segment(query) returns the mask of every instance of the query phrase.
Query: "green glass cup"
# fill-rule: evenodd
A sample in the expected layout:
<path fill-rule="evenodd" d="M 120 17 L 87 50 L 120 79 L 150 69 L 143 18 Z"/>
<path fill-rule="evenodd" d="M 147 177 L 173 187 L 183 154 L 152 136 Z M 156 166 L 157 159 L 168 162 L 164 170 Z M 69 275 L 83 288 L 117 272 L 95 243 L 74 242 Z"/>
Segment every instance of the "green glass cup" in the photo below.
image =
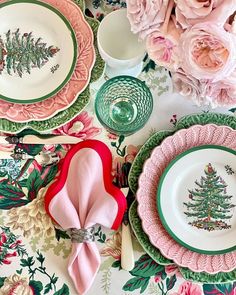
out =
<path fill-rule="evenodd" d="M 130 76 L 117 76 L 105 82 L 99 90 L 96 96 L 95 103 L 95 110 L 98 119 L 103 126 L 112 133 L 119 135 L 123 135 L 127 136 L 133 134 L 144 126 L 148 120 L 153 110 L 153 98 L 151 93 L 145 82 Z"/>

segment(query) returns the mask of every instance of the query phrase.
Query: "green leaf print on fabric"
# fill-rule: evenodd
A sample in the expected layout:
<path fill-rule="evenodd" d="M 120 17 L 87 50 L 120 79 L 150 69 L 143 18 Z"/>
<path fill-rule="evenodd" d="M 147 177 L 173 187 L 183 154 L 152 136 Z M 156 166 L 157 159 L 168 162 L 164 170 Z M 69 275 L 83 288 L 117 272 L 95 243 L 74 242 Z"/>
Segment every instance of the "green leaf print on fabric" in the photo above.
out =
<path fill-rule="evenodd" d="M 120 271 L 121 267 L 121 261 L 119 260 L 117 260 L 113 262 L 112 265 L 113 268 L 119 268 Z"/>
<path fill-rule="evenodd" d="M 7 265 L 11 264 L 14 259 L 18 256 L 23 257 L 26 255 L 26 251 L 23 244 L 22 246 L 22 240 L 19 240 L 19 236 L 17 236 L 13 233 L 12 233 L 8 227 L 0 227 L 0 265 L 4 264 Z"/>
<path fill-rule="evenodd" d="M 54 295 L 69 295 L 70 294 L 68 286 L 65 284 L 64 284 L 61 289 L 59 289 L 56 293 L 55 291 Z"/>
<path fill-rule="evenodd" d="M 4 284 L 4 280 L 5 282 L 6 277 L 0 277 L 0 289 Z"/>
<path fill-rule="evenodd" d="M 57 166 L 51 166 L 53 167 L 44 168 L 40 173 L 39 171 L 35 169 L 29 176 L 26 183 L 28 190 L 28 199 L 31 200 L 35 199 L 40 189 L 44 187 L 52 181 L 55 177 L 58 169 Z"/>
<path fill-rule="evenodd" d="M 233 108 L 229 109 L 230 112 L 235 113 L 236 112 L 236 108 Z"/>
<path fill-rule="evenodd" d="M 52 283 L 48 283 L 45 287 L 43 295 L 44 294 L 48 294 L 52 289 Z"/>
<path fill-rule="evenodd" d="M 174 286 L 177 280 L 176 277 L 176 275 L 175 275 L 171 276 L 171 277 L 166 279 L 166 283 L 167 291 L 171 290 Z"/>
<path fill-rule="evenodd" d="M 235 294 L 236 282 L 232 283 L 222 284 L 203 284 L 203 289 L 204 295 L 233 295 Z"/>
<path fill-rule="evenodd" d="M 8 184 L 2 182 L 1 184 L 0 182 L 0 209 L 6 210 L 10 209 L 14 207 L 19 207 L 27 204 L 28 202 L 29 204 L 29 200 L 25 199 L 24 200 L 25 195 L 23 191 L 20 189 L 12 185 Z"/>
<path fill-rule="evenodd" d="M 124 146 L 121 150 L 121 146 L 124 140 L 125 140 L 125 136 L 124 135 L 120 135 L 118 139 L 118 143 L 114 142 L 111 142 L 111 146 L 115 147 L 116 149 L 116 151 L 117 155 L 118 155 L 122 157 L 124 157 L 126 152 L 126 146 Z"/>
<path fill-rule="evenodd" d="M 126 291 L 133 291 L 140 288 L 140 293 L 143 293 L 146 289 L 148 285 L 150 278 L 151 277 L 135 277 L 126 282 L 128 283 L 126 283 L 123 287 L 123 290 Z"/>
<path fill-rule="evenodd" d="M 42 290 L 43 290 L 43 286 L 41 282 L 40 281 L 36 281 L 32 280 L 29 282 L 29 286 L 32 288 L 33 292 L 34 295 L 40 295 Z"/>
<path fill-rule="evenodd" d="M 153 260 L 146 254 L 140 257 L 135 263 L 135 268 L 129 273 L 134 276 L 134 277 L 127 281 L 123 288 L 124 291 L 133 291 L 140 288 L 140 293 L 144 292 L 149 285 L 152 289 L 158 290 L 161 295 L 167 295 L 170 290 L 175 286 L 177 280 L 175 275 L 168 277 L 164 266 L 157 263 Z M 149 284 L 150 281 L 150 285 Z"/>
<path fill-rule="evenodd" d="M 158 264 L 153 260 L 146 254 L 142 256 L 141 256 L 138 261 L 135 262 L 135 266 L 134 269 L 129 273 L 135 276 L 150 277 L 162 273 L 160 272 L 164 272 L 165 270 L 164 266 Z"/>
<path fill-rule="evenodd" d="M 153 60 L 149 60 L 145 66 L 144 67 L 142 71 L 146 73 L 150 70 L 155 70 L 156 65 L 154 61 Z"/>
<path fill-rule="evenodd" d="M 70 237 L 66 232 L 66 231 L 61 230 L 57 228 L 55 228 L 56 237 L 57 241 L 60 241 L 60 239 L 70 239 Z"/>
<path fill-rule="evenodd" d="M 101 227 L 100 225 L 94 235 L 96 236 L 94 237 L 98 237 L 97 241 L 101 243 L 105 243 L 106 241 L 106 235 L 102 232 Z"/>

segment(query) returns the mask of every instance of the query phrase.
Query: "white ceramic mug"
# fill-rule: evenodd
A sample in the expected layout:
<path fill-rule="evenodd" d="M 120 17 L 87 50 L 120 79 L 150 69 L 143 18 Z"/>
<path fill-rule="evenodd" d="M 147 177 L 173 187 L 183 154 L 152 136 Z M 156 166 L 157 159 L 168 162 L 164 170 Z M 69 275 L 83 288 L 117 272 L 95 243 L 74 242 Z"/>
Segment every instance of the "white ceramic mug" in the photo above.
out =
<path fill-rule="evenodd" d="M 131 32 L 131 27 L 129 21 L 127 17 L 127 9 L 121 9 L 112 12 L 105 17 L 100 24 L 98 29 L 97 38 L 98 48 L 101 56 L 106 63 L 106 73 L 109 78 L 120 75 L 125 75 L 138 76 L 142 69 L 142 61 L 144 57 L 145 53 L 145 46 L 144 42 L 139 41 L 137 36 Z"/>

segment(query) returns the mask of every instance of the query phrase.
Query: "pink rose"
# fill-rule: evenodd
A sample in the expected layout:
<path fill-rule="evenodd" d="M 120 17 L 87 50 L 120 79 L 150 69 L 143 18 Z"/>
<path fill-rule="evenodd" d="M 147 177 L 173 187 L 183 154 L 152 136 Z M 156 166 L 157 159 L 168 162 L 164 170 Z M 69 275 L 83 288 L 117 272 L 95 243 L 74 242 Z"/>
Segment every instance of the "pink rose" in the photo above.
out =
<path fill-rule="evenodd" d="M 184 29 L 195 24 L 203 22 L 213 22 L 221 26 L 223 26 L 226 21 L 231 14 L 236 10 L 236 1 L 234 0 L 190 0 L 192 1 L 186 0 L 175 0 L 176 4 L 176 18 L 178 22 Z"/>
<path fill-rule="evenodd" d="M 216 82 L 214 82 L 208 81 L 206 84 L 204 94 L 207 99 L 210 103 L 213 108 L 218 107 L 235 107 L 236 105 L 236 81 L 231 81 L 228 79 Z"/>
<path fill-rule="evenodd" d="M 130 22 L 132 31 L 134 33 L 139 33 L 140 38 L 143 39 L 150 33 L 155 30 L 164 22 L 166 12 L 168 5 L 169 0 L 127 0 L 127 16 Z"/>
<path fill-rule="evenodd" d="M 198 79 L 209 79 L 214 81 L 218 81 L 230 75 L 235 70 L 236 64 L 236 37 L 232 34 L 212 23 L 203 23 L 194 26 L 183 33 L 180 39 L 180 48 L 179 48 L 181 55 L 181 66 L 185 72 Z"/>
<path fill-rule="evenodd" d="M 172 79 L 174 90 L 175 91 L 188 98 L 192 100 L 199 106 L 206 104 L 209 104 L 206 100 L 202 95 L 202 84 L 199 80 L 195 78 L 190 75 L 188 75 L 182 70 L 177 71 L 179 72 L 172 73 Z"/>
<path fill-rule="evenodd" d="M 178 48 L 180 37 L 183 31 L 182 29 L 176 27 L 172 18 L 168 23 L 166 32 L 156 31 L 152 33 L 147 37 L 146 46 L 149 57 L 157 64 L 166 68 L 171 71 L 176 71 L 179 66 L 179 55 Z"/>
<path fill-rule="evenodd" d="M 203 294 L 202 290 L 200 286 L 196 284 L 194 284 L 191 282 L 185 281 L 185 282 L 181 284 L 178 290 L 179 291 L 171 294 L 172 295 L 201 295 Z"/>

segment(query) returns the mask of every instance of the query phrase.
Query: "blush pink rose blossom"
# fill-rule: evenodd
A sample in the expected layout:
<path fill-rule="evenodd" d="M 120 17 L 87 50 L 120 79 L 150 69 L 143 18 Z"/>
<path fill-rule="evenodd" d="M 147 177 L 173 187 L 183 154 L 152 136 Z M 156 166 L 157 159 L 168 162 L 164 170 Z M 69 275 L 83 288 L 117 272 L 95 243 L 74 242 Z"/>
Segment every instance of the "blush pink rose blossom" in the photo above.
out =
<path fill-rule="evenodd" d="M 213 22 L 218 25 L 223 27 L 224 24 L 228 18 L 236 9 L 236 1 L 234 0 L 190 0 L 192 1 L 186 0 L 175 0 L 176 4 L 176 8 L 175 12 L 177 21 L 184 29 L 195 24 L 203 22 Z"/>
<path fill-rule="evenodd" d="M 139 38 L 143 39 L 149 34 L 153 31 L 157 29 L 164 21 L 169 0 L 127 0 L 127 16 L 129 20 L 131 25 L 131 29 L 133 33 L 139 33 Z"/>
<path fill-rule="evenodd" d="M 168 23 L 166 32 L 156 31 L 152 33 L 147 37 L 146 44 L 147 51 L 150 58 L 157 64 L 166 68 L 171 71 L 176 71 L 179 66 L 179 56 L 178 47 L 181 34 L 184 31 L 181 29 L 176 27 L 173 19 L 170 19 Z"/>
<path fill-rule="evenodd" d="M 236 83 L 232 83 L 231 81 L 227 80 L 223 80 L 218 82 L 213 83 L 210 81 L 207 82 L 205 88 L 204 94 L 207 100 L 209 101 L 212 108 L 219 107 L 235 107 L 236 105 Z"/>
<path fill-rule="evenodd" d="M 178 72 L 172 73 L 172 79 L 174 91 L 175 91 L 186 97 L 191 100 L 199 106 L 204 105 L 209 105 L 209 103 L 206 98 L 206 97 L 202 96 L 202 85 L 203 85 L 199 80 L 195 78 L 190 75 L 187 75 L 184 71 L 180 69 Z"/>
<path fill-rule="evenodd" d="M 172 295 L 201 295 L 203 294 L 202 290 L 200 286 L 196 284 L 194 284 L 191 282 L 185 281 L 187 282 L 182 283 L 179 288 L 178 290 L 179 291 L 171 294 Z"/>
<path fill-rule="evenodd" d="M 194 26 L 190 29 L 186 30 L 181 36 L 180 41 L 181 66 L 186 73 L 188 73 L 197 79 L 204 79 L 211 80 L 215 82 L 223 79 L 227 77 L 235 70 L 236 64 L 236 37 L 222 28 L 212 23 L 203 23 Z"/>

